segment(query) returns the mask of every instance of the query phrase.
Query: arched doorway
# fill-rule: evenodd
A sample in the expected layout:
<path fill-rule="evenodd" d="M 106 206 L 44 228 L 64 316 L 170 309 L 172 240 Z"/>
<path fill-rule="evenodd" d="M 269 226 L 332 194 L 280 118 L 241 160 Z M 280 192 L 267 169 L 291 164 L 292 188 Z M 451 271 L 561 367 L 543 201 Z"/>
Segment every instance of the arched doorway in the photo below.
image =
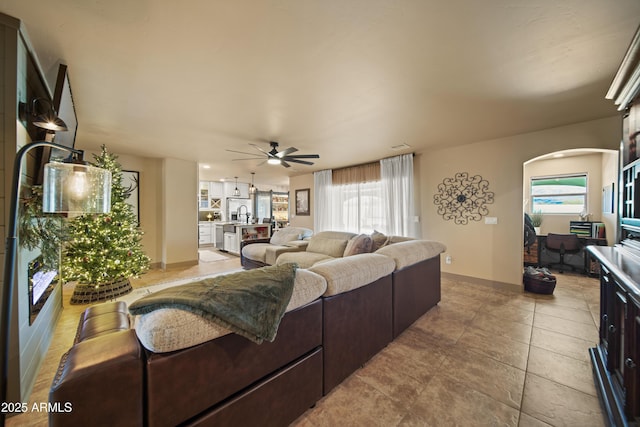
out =
<path fill-rule="evenodd" d="M 604 226 L 608 245 L 613 245 L 617 240 L 618 182 L 619 166 L 619 152 L 615 150 L 597 149 L 571 149 L 546 154 L 524 162 L 523 167 L 523 213 L 531 215 L 534 211 L 541 212 L 540 234 L 557 233 L 570 233 L 570 221 L 583 221 L 602 222 Z M 562 190 L 560 186 L 548 185 L 554 182 L 562 184 L 571 181 L 579 183 L 577 189 L 569 190 Z M 584 185 L 584 196 L 580 195 L 579 185 Z M 562 196 L 563 191 L 571 195 Z M 524 255 L 527 260 L 527 250 Z"/>

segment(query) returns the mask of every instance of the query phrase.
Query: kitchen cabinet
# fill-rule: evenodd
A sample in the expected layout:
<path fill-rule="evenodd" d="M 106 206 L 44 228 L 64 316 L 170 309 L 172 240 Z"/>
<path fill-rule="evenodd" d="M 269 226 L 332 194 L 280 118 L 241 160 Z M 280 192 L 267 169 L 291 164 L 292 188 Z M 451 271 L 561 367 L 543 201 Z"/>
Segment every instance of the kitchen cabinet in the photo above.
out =
<path fill-rule="evenodd" d="M 198 232 L 199 238 L 199 246 L 205 246 L 213 244 L 213 224 L 208 222 L 200 222 L 198 226 L 199 234 Z"/>
<path fill-rule="evenodd" d="M 236 186 L 235 180 L 234 182 L 224 182 L 224 196 L 227 198 L 249 198 L 249 184 L 237 182 L 237 187 L 241 194 L 238 196 L 234 194 Z"/>
<path fill-rule="evenodd" d="M 199 186 L 199 209 L 202 210 L 221 211 L 223 207 L 222 205 L 224 197 L 223 183 L 219 182 L 204 181 L 200 181 Z"/>
<path fill-rule="evenodd" d="M 235 232 L 224 232 L 224 250 L 230 253 L 234 254 L 239 255 L 239 248 L 240 246 Z"/>

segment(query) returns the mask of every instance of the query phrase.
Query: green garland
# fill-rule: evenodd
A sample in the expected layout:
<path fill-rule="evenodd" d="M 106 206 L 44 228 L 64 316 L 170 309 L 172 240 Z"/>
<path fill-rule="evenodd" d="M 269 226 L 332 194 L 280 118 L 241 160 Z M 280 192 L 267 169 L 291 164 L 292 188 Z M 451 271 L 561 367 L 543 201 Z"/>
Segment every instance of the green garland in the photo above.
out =
<path fill-rule="evenodd" d="M 59 216 L 55 214 L 47 214 L 42 211 L 42 186 L 23 185 L 21 191 L 18 221 L 18 233 L 20 246 L 29 250 L 34 250 L 39 247 L 43 257 L 43 264 L 52 269 L 57 269 L 60 245 L 66 234 L 66 225 L 64 220 Z"/>

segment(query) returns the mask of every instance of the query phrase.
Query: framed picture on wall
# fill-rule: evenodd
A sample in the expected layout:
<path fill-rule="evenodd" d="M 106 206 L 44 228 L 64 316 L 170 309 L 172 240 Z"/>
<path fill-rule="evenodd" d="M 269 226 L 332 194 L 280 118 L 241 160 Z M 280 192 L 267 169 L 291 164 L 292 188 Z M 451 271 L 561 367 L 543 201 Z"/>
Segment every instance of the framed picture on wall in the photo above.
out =
<path fill-rule="evenodd" d="M 130 171 L 122 170 L 121 182 L 124 188 L 129 192 L 129 195 L 125 202 L 132 206 L 134 214 L 136 215 L 137 225 L 140 226 L 139 194 L 139 172 L 135 171 Z"/>
<path fill-rule="evenodd" d="M 305 189 L 295 190 L 295 209 L 296 215 L 306 216 L 310 215 L 310 189 L 309 188 Z"/>

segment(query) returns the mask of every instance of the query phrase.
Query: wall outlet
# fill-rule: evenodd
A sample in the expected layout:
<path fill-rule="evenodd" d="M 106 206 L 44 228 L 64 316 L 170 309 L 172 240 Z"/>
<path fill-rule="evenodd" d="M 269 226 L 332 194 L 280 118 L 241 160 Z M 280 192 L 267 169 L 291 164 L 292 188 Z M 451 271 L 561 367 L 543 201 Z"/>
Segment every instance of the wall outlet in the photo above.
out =
<path fill-rule="evenodd" d="M 449 255 L 448 254 L 445 258 L 445 263 L 447 264 L 451 264 L 452 262 L 452 257 Z"/>
<path fill-rule="evenodd" d="M 498 218 L 496 217 L 485 217 L 485 224 L 494 225 L 498 224 Z"/>

